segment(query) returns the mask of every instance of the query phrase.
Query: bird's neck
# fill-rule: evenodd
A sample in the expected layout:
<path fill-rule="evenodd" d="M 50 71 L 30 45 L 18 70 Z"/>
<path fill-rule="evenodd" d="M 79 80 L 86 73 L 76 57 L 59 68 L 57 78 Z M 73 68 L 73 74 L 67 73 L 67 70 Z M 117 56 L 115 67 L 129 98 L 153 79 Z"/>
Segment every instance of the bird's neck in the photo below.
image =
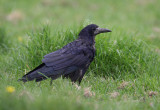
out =
<path fill-rule="evenodd" d="M 94 44 L 95 42 L 95 35 L 94 35 L 86 30 L 87 29 L 83 29 L 79 34 L 78 37 L 79 35 L 78 39 L 81 39 L 86 41 L 91 44 Z"/>
<path fill-rule="evenodd" d="M 95 43 L 95 36 L 80 36 L 77 38 L 83 40 L 92 45 L 96 44 Z"/>

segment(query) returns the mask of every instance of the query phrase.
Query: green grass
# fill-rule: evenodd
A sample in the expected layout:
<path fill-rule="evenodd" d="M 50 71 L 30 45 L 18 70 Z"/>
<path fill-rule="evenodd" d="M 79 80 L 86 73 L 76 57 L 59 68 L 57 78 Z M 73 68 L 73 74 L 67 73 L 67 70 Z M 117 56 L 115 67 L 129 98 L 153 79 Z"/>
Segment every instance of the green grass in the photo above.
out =
<path fill-rule="evenodd" d="M 67 1 L 33 0 L 24 1 L 20 0 L 13 1 L 5 0 L 1 0 L 0 3 L 0 81 L 0 110 L 33 110 L 54 109 L 59 110 L 63 109 L 70 110 L 95 110 L 100 109 L 104 110 L 108 109 L 121 110 L 152 110 L 150 109 L 159 110 L 160 108 L 160 92 L 160 55 L 159 57 L 160 47 L 159 41 L 160 27 L 159 1 L 146 1 L 142 0 L 120 1 L 105 0 L 83 1 L 73 1 L 71 0 Z M 43 56 L 60 48 L 76 39 L 79 32 L 83 27 L 90 23 L 94 23 L 112 30 L 112 33 L 103 34 L 96 36 L 96 56 L 85 76 L 82 81 L 80 89 L 73 85 L 70 80 L 61 78 L 54 81 L 52 86 L 50 86 L 50 79 L 37 83 L 33 81 L 26 83 L 16 81 L 26 73 L 40 64 Z M 16 89 L 13 93 L 9 93 L 5 90 L 7 86 L 12 86 Z M 87 91 L 90 97 L 86 97 L 85 91 Z M 85 88 L 91 88 L 88 90 Z"/>

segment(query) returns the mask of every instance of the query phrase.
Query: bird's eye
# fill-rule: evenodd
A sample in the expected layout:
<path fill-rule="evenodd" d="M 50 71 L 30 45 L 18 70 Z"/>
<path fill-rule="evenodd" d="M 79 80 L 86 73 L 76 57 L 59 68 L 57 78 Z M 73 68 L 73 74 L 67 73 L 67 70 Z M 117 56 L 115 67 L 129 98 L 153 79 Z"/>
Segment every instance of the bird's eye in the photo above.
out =
<path fill-rule="evenodd" d="M 93 31 L 95 31 L 95 28 L 92 28 Z"/>

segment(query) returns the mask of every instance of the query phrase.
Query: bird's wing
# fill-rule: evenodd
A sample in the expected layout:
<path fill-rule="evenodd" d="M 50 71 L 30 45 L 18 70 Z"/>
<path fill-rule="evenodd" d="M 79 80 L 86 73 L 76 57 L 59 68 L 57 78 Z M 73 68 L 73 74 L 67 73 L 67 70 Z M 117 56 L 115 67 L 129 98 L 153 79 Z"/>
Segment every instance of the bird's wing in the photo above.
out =
<path fill-rule="evenodd" d="M 46 64 L 46 66 L 50 67 L 54 67 L 53 68 L 55 71 L 66 68 L 67 67 L 76 66 L 78 67 L 85 64 L 89 61 L 87 54 L 87 49 L 84 45 L 78 46 L 80 44 L 76 44 L 80 42 L 78 42 L 72 42 L 61 49 L 57 51 L 51 53 L 44 56 L 44 59 L 41 61 Z"/>

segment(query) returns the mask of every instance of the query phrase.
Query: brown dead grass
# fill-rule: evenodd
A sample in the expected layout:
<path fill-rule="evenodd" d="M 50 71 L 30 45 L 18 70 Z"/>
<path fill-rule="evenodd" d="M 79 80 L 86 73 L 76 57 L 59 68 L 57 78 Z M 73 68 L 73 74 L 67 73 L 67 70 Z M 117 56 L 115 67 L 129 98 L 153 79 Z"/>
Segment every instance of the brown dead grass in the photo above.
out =
<path fill-rule="evenodd" d="M 117 89 L 124 89 L 127 85 L 128 87 L 129 82 L 123 81 Z"/>
<path fill-rule="evenodd" d="M 25 91 L 23 91 L 19 94 L 19 98 L 22 97 L 26 97 L 30 100 L 33 101 L 34 99 L 34 98 L 29 92 L 24 90 Z"/>
<path fill-rule="evenodd" d="M 90 97 L 95 96 L 95 93 L 90 90 L 92 88 L 90 87 L 86 88 L 84 88 L 84 96 L 86 97 Z"/>
<path fill-rule="evenodd" d="M 153 31 L 156 32 L 160 33 L 160 27 L 153 27 Z"/>
<path fill-rule="evenodd" d="M 136 2 L 135 0 L 136 4 L 144 6 L 149 4 L 156 3 L 157 0 L 136 0 Z"/>
<path fill-rule="evenodd" d="M 158 48 L 157 47 L 155 51 L 160 55 L 160 49 Z"/>
<path fill-rule="evenodd" d="M 115 98 L 119 96 L 120 95 L 119 92 L 112 92 L 114 93 L 110 93 L 110 97 L 113 98 Z"/>
<path fill-rule="evenodd" d="M 55 3 L 51 0 L 44 0 L 41 2 L 43 6 L 53 6 L 54 4 Z"/>
<path fill-rule="evenodd" d="M 14 24 L 18 23 L 18 22 L 23 20 L 24 18 L 24 13 L 19 10 L 15 10 L 13 11 L 6 16 L 6 20 Z"/>
<path fill-rule="evenodd" d="M 153 91 L 149 91 L 148 93 L 149 97 L 151 97 L 159 94 L 157 93 L 159 92 Z"/>

